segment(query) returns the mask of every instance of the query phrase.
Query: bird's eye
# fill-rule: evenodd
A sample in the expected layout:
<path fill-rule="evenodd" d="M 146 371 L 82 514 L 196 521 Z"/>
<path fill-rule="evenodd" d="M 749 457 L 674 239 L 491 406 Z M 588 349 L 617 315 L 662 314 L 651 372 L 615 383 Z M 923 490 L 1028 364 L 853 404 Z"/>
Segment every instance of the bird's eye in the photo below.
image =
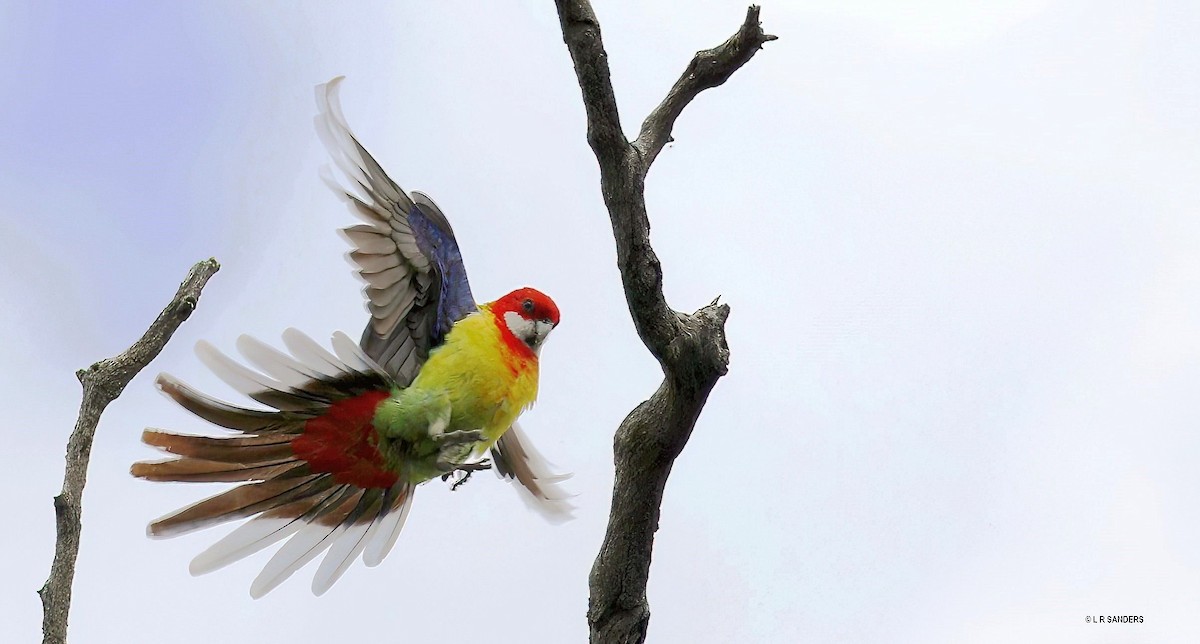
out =
<path fill-rule="evenodd" d="M 522 304 L 523 310 L 527 313 L 533 313 L 534 309 L 534 302 L 530 299 L 525 299 Z"/>

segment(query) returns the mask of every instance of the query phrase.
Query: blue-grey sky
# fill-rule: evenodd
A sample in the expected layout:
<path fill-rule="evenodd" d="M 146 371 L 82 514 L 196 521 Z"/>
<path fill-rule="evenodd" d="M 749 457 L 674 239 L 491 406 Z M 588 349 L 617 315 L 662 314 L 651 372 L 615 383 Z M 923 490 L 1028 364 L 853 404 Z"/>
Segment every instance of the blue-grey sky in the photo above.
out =
<path fill-rule="evenodd" d="M 38 596 L 54 549 L 51 498 L 61 487 L 63 449 L 78 408 L 77 369 L 123 349 L 146 328 L 193 262 L 214 255 L 224 266 L 173 343 L 103 416 L 92 457 L 71 623 L 72 642 L 420 641 L 447 635 L 509 643 L 584 641 L 587 573 L 603 533 L 610 491 L 612 429 L 661 379 L 628 322 L 575 79 L 550 0 L 487 4 L 460 0 L 436 3 L 0 2 L 0 353 L 3 369 L 7 553 L 0 593 L 0 640 L 35 641 L 41 628 Z M 670 303 L 691 311 L 720 294 L 734 309 L 727 328 L 733 356 L 668 484 L 649 587 L 652 642 L 814 641 L 819 642 L 1196 641 L 1200 636 L 1200 505 L 1200 395 L 1200 5 L 1181 1 L 1010 0 L 989 3 L 814 0 L 764 3 L 763 24 L 780 37 L 723 87 L 703 94 L 687 109 L 648 178 L 647 198 Z M 206 576 L 190 578 L 186 563 L 226 528 L 161 542 L 143 536 L 147 521 L 221 487 L 151 484 L 128 476 L 129 463 L 155 455 L 138 441 L 146 425 L 199 433 L 205 426 L 153 390 L 159 370 L 232 398 L 191 353 L 200 338 L 230 351 L 241 332 L 273 342 L 291 325 L 319 338 L 360 329 L 366 317 L 336 229 L 355 221 L 317 177 L 326 159 L 312 128 L 313 86 L 340 74 L 348 121 L 401 186 L 431 193 L 455 223 L 477 296 L 486 300 L 528 283 L 554 296 L 564 318 L 543 352 L 541 397 L 523 423 L 549 458 L 575 474 L 579 518 L 555 527 L 526 510 L 508 485 L 484 476 L 452 495 L 439 484 L 423 487 L 395 552 L 374 570 L 357 565 L 323 598 L 310 595 L 308 568 L 259 602 L 247 590 L 267 553 Z M 625 128 L 632 134 L 696 51 L 722 42 L 745 15 L 741 1 L 597 2 Z M 1144 624 L 1092 626 L 1087 615 L 1142 614 Z"/>

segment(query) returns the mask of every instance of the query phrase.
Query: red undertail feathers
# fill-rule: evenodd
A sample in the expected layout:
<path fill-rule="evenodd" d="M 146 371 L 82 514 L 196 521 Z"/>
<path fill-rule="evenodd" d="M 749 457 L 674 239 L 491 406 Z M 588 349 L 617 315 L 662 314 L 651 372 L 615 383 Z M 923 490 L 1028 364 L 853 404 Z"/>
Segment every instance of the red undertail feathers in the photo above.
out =
<path fill-rule="evenodd" d="M 389 488 L 398 481 L 397 474 L 387 469 L 375 441 L 375 431 L 372 421 L 376 407 L 390 395 L 385 391 L 372 391 L 355 397 L 334 402 L 324 414 L 306 421 L 304 432 L 291 441 L 291 448 L 297 457 L 307 462 L 314 471 L 330 473 L 337 482 L 350 484 L 364 488 Z"/>
<path fill-rule="evenodd" d="M 238 434 L 218 437 L 185 435 L 150 429 L 142 437 L 146 443 L 174 456 L 169 460 L 134 463 L 131 474 L 148 480 L 190 482 L 233 482 L 239 485 L 158 519 L 147 527 L 151 537 L 171 537 L 231 520 L 254 517 L 195 558 L 190 568 L 194 575 L 214 570 L 287 538 L 251 587 L 251 594 L 258 598 L 275 587 L 309 561 L 328 549 L 312 585 L 318 595 L 328 589 L 361 553 L 368 566 L 380 563 L 395 542 L 412 502 L 413 487 L 388 470 L 376 444 L 372 420 L 375 409 L 390 393 L 395 384 L 343 333 L 334 334 L 332 354 L 294 328 L 282 335 L 290 355 L 243 335 L 238 342 L 239 351 L 261 371 L 250 370 L 203 342 L 197 345 L 198 356 L 224 381 L 272 410 L 254 410 L 232 405 L 204 394 L 162 373 L 156 382 L 164 393 L 197 416 Z"/>

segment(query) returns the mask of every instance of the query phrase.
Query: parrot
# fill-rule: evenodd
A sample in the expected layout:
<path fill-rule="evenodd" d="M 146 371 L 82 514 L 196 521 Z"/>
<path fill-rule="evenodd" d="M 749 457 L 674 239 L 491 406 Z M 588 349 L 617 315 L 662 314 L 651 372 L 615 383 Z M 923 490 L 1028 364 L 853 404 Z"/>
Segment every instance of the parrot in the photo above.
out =
<path fill-rule="evenodd" d="M 409 513 L 416 487 L 433 479 L 457 476 L 453 490 L 478 470 L 489 469 L 520 484 L 525 501 L 552 522 L 569 519 L 573 508 L 560 484 L 570 475 L 555 474 L 515 421 L 536 399 L 541 348 L 561 317 L 554 299 L 531 287 L 519 288 L 483 305 L 474 302 L 456 237 L 445 214 L 426 194 L 401 190 L 351 132 L 337 100 L 341 76 L 317 87 L 317 131 L 335 163 L 355 188 L 345 189 L 324 177 L 365 223 L 342 229 L 353 248 L 348 254 L 362 280 L 370 319 L 358 344 L 339 331 L 331 336 L 332 352 L 293 327 L 281 334 L 287 353 L 244 334 L 235 344 L 253 370 L 203 341 L 196 344 L 196 355 L 223 381 L 268 409 L 249 409 L 211 397 L 165 373 L 156 378 L 157 387 L 180 406 L 209 423 L 236 432 L 231 436 L 188 435 L 149 427 L 141 440 L 172 457 L 135 463 L 130 472 L 140 479 L 174 482 L 233 482 L 239 485 L 157 519 L 146 528 L 150 537 L 167 538 L 234 520 L 250 519 L 192 559 L 189 569 L 193 575 L 208 573 L 286 539 L 250 586 L 251 597 L 264 596 L 321 553 L 326 552 L 311 584 L 314 594 L 324 594 L 360 555 L 367 566 L 378 566 L 393 547 Z"/>

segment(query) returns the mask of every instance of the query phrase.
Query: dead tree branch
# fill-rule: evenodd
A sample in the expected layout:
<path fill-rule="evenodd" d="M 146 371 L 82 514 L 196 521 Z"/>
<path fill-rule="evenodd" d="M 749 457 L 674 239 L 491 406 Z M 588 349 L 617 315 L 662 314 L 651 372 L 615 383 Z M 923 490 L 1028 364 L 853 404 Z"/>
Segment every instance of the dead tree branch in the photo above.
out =
<path fill-rule="evenodd" d="M 67 444 L 64 481 L 61 493 L 53 498 L 56 517 L 56 541 L 55 554 L 48 580 L 38 592 L 43 604 L 43 644 L 61 644 L 65 642 L 76 560 L 80 543 L 82 491 L 85 485 L 89 458 L 99 418 L 107 406 L 120 395 L 131 379 L 159 354 L 180 324 L 190 316 L 206 283 L 220 269 L 216 259 L 207 259 L 194 265 L 170 302 L 140 339 L 124 352 L 113 358 L 103 360 L 75 373 L 84 390 L 76 425 Z"/>
<path fill-rule="evenodd" d="M 697 53 L 660 105 L 646 118 L 636 141 L 630 143 L 623 134 L 598 21 L 588 0 L 556 0 L 563 35 L 574 65 L 587 116 L 589 143 L 599 163 L 603 198 L 610 215 L 617 251 L 617 258 L 627 302 L 639 336 L 663 368 L 664 380 L 656 392 L 628 415 L 617 430 L 614 441 L 615 478 L 611 510 L 605 538 L 590 575 L 589 625 L 591 642 L 640 643 L 645 639 L 649 618 L 646 586 L 664 487 L 674 461 L 686 443 L 713 386 L 727 371 L 729 352 L 723 328 L 730 308 L 715 301 L 691 315 L 672 310 L 662 292 L 662 268 L 649 240 L 650 227 L 644 199 L 644 180 L 652 163 L 671 136 L 672 126 L 686 105 L 703 90 L 721 85 L 766 43 L 777 38 L 761 31 L 758 6 L 750 6 L 739 30 L 723 44 Z"/>

